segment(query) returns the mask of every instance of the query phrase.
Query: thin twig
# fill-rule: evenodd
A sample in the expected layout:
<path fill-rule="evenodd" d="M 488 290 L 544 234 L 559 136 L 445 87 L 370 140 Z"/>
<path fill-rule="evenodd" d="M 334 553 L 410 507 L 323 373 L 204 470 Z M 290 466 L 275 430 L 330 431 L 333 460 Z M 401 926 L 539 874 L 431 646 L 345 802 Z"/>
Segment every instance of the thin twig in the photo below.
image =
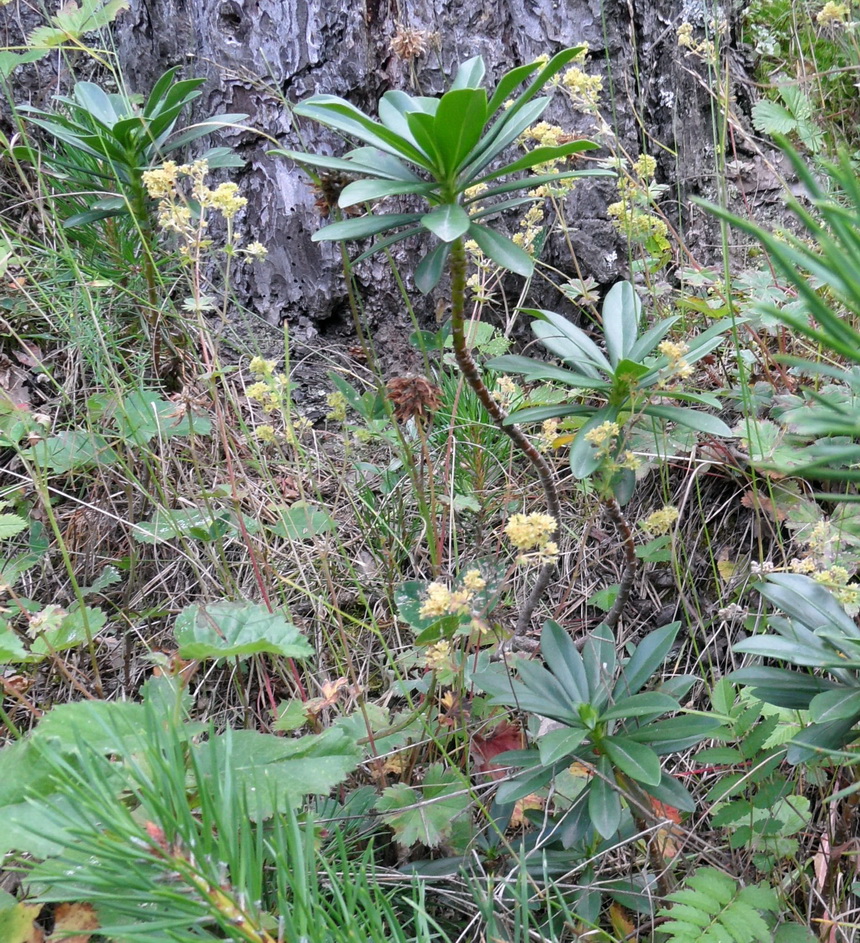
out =
<path fill-rule="evenodd" d="M 615 497 L 610 497 L 603 502 L 608 513 L 622 539 L 625 557 L 624 568 L 615 602 L 603 622 L 609 629 L 614 630 L 629 598 L 633 583 L 638 567 L 638 560 L 635 553 L 635 542 L 631 526 L 625 517 Z"/>

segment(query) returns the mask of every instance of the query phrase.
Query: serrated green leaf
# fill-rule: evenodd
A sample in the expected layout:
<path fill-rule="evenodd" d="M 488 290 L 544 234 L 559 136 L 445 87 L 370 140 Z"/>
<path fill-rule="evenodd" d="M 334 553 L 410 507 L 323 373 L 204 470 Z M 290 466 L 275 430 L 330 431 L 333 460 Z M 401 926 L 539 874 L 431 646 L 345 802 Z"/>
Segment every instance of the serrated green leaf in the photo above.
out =
<path fill-rule="evenodd" d="M 787 134 L 795 130 L 797 126 L 797 119 L 782 106 L 775 102 L 763 100 L 755 103 L 753 107 L 753 124 L 756 130 L 769 134 Z"/>
<path fill-rule="evenodd" d="M 176 619 L 175 631 L 180 657 L 192 659 L 243 657 L 263 653 L 295 658 L 304 658 L 313 655 L 313 648 L 296 627 L 277 611 L 271 613 L 265 605 L 239 602 L 219 602 L 206 605 L 193 605 L 185 608 Z"/>
<path fill-rule="evenodd" d="M 5 620 L 0 619 L 0 664 L 17 664 L 29 661 L 40 661 L 42 656 L 32 657 L 23 644 L 19 636 L 12 629 Z"/>
<path fill-rule="evenodd" d="M 468 808 L 471 800 L 460 776 L 452 771 L 446 771 L 438 764 L 434 764 L 428 770 L 420 791 L 400 782 L 385 789 L 375 807 L 381 814 L 383 821 L 394 829 L 395 836 L 399 844 L 408 847 L 420 842 L 429 847 L 436 847 L 449 835 L 454 821 Z"/>
<path fill-rule="evenodd" d="M 0 539 L 7 539 L 16 535 L 24 530 L 28 527 L 28 522 L 17 514 L 3 513 L 0 516 Z"/>
<path fill-rule="evenodd" d="M 107 617 L 103 610 L 96 607 L 80 606 L 75 604 L 63 616 L 58 625 L 43 632 L 32 642 L 31 651 L 38 655 L 46 655 L 52 651 L 64 651 L 89 642 L 106 625 Z"/>
<path fill-rule="evenodd" d="M 229 768 L 234 782 L 245 791 L 249 812 L 256 817 L 265 818 L 288 809 L 300 807 L 307 795 L 325 795 L 345 780 L 359 762 L 361 754 L 355 744 L 339 729 L 330 729 L 320 734 L 291 738 L 279 737 L 250 730 L 229 730 L 193 747 L 202 776 L 206 779 L 223 777 L 225 768 Z"/>
<path fill-rule="evenodd" d="M 61 473 L 101 465 L 108 465 L 117 461 L 117 454 L 108 444 L 103 436 L 81 430 L 63 432 L 37 443 L 22 454 L 39 468 L 56 473 Z"/>
<path fill-rule="evenodd" d="M 337 530 L 337 522 L 326 509 L 315 507 L 307 502 L 297 501 L 288 508 L 278 508 L 280 520 L 270 528 L 272 532 L 279 536 L 292 540 L 304 540 Z"/>

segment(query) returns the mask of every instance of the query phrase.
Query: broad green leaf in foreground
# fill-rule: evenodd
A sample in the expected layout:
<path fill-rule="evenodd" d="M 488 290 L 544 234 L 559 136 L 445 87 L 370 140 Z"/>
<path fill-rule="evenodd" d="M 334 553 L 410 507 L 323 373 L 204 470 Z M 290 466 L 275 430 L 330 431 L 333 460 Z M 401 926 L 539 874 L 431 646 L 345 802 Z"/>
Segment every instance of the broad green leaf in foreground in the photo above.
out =
<path fill-rule="evenodd" d="M 262 653 L 295 658 L 305 658 L 313 654 L 313 648 L 294 625 L 278 612 L 270 612 L 265 605 L 240 602 L 218 602 L 204 605 L 192 605 L 183 610 L 177 618 L 175 629 L 180 657 L 194 659 L 236 657 L 244 657 Z"/>
<path fill-rule="evenodd" d="M 339 729 L 330 729 L 321 734 L 289 739 L 249 730 L 230 730 L 196 746 L 195 750 L 203 777 L 220 777 L 228 763 L 235 783 L 244 789 L 249 813 L 255 818 L 267 817 L 278 811 L 299 807 L 307 795 L 324 795 L 343 781 L 359 762 L 361 755 L 353 740 Z"/>

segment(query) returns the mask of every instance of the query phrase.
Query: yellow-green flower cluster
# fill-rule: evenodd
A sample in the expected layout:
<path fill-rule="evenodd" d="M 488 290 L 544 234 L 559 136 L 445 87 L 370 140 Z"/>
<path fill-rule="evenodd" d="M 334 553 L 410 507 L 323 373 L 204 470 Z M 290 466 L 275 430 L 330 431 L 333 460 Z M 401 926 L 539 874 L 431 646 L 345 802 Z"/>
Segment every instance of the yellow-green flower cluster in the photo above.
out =
<path fill-rule="evenodd" d="M 565 143 L 571 139 L 570 135 L 566 132 L 560 126 L 541 121 L 527 129 L 522 136 L 523 141 L 533 141 L 540 146 L 558 146 Z"/>
<path fill-rule="evenodd" d="M 496 379 L 495 386 L 492 392 L 492 398 L 506 408 L 510 406 L 513 400 L 521 394 L 521 389 L 509 375 L 501 375 Z"/>
<path fill-rule="evenodd" d="M 550 451 L 554 446 L 559 437 L 559 430 L 560 420 L 557 418 L 549 418 L 543 422 L 540 434 L 538 436 L 538 450 L 542 452 Z"/>
<path fill-rule="evenodd" d="M 231 182 L 226 182 L 220 184 L 215 190 L 207 189 L 200 192 L 200 205 L 213 207 L 221 212 L 225 218 L 232 219 L 240 209 L 247 205 L 247 199 L 238 195 L 238 184 Z"/>
<path fill-rule="evenodd" d="M 208 161 L 201 159 L 189 164 L 178 164 L 174 161 L 166 161 L 159 167 L 142 173 L 142 182 L 149 196 L 158 200 L 157 219 L 161 230 L 176 233 L 180 238 L 180 253 L 185 260 L 192 260 L 213 244 L 202 236 L 208 225 L 207 212 L 217 211 L 231 224 L 234 217 L 247 203 L 247 199 L 239 195 L 238 183 L 225 182 L 212 189 L 205 184 L 209 170 Z M 226 250 L 228 255 L 240 254 L 248 264 L 266 259 L 268 249 L 257 240 L 244 247 L 239 247 L 231 229 Z M 190 184 L 190 197 L 198 203 L 199 211 L 193 214 L 185 192 Z"/>
<path fill-rule="evenodd" d="M 849 614 L 856 615 L 860 609 L 860 585 L 848 582 L 852 578 L 846 567 L 833 565 L 828 569 L 814 573 L 812 577 L 815 581 L 827 587 L 840 604 L 844 607 Z"/>
<path fill-rule="evenodd" d="M 453 591 L 443 583 L 435 581 L 427 586 L 424 600 L 419 610 L 419 615 L 423 618 L 440 618 L 447 615 L 464 615 L 469 614 L 474 597 L 486 587 L 486 581 L 477 568 L 472 568 L 465 574 L 460 588 Z"/>
<path fill-rule="evenodd" d="M 646 154 L 641 154 L 633 164 L 632 168 L 641 180 L 646 181 L 651 180 L 656 172 L 657 162 L 653 156 Z"/>
<path fill-rule="evenodd" d="M 347 414 L 347 401 L 343 393 L 336 391 L 327 395 L 326 402 L 330 410 L 326 417 L 327 421 L 338 422 L 345 422 Z"/>
<path fill-rule="evenodd" d="M 595 447 L 599 451 L 610 452 L 617 438 L 620 434 L 620 428 L 619 424 L 613 421 L 606 421 L 585 433 L 585 440 Z"/>
<path fill-rule="evenodd" d="M 275 373 L 276 362 L 259 357 L 253 357 L 248 368 L 257 380 L 248 386 L 245 391 L 247 398 L 258 403 L 268 412 L 274 412 L 282 410 L 284 394 L 289 386 L 289 381 L 286 375 L 282 373 Z"/>
<path fill-rule="evenodd" d="M 161 198 L 171 195 L 176 187 L 179 168 L 175 161 L 165 161 L 161 167 L 142 173 L 142 182 L 151 198 Z"/>
<path fill-rule="evenodd" d="M 577 66 L 572 66 L 563 75 L 561 81 L 562 86 L 567 90 L 574 108 L 584 113 L 594 113 L 598 110 L 600 96 L 603 90 L 603 78 L 598 75 L 589 75 Z"/>
<path fill-rule="evenodd" d="M 254 356 L 250 362 L 249 369 L 253 375 L 261 377 L 268 377 L 273 376 L 276 368 L 276 361 L 272 360 L 267 360 L 259 356 Z"/>
<path fill-rule="evenodd" d="M 250 242 L 245 248 L 238 250 L 246 256 L 245 261 L 249 263 L 264 261 L 268 254 L 268 249 L 258 241 Z"/>
<path fill-rule="evenodd" d="M 639 526 L 652 537 L 667 534 L 672 528 L 679 518 L 679 511 L 675 506 L 666 505 L 661 509 L 654 512 L 642 521 Z"/>
<path fill-rule="evenodd" d="M 471 292 L 476 302 L 481 305 L 492 303 L 494 295 L 490 288 L 495 268 L 494 263 L 486 256 L 474 240 L 468 240 L 464 246 L 477 270 L 467 278 L 467 287 Z"/>
<path fill-rule="evenodd" d="M 558 545 L 549 538 L 557 531 L 557 521 L 553 516 L 541 513 L 519 514 L 511 516 L 504 530 L 512 545 L 523 552 L 518 558 L 518 562 L 527 562 L 532 559 L 541 562 L 550 562 L 556 558 L 559 552 Z"/>
<path fill-rule="evenodd" d="M 512 241 L 529 253 L 533 253 L 535 240 L 542 230 L 545 217 L 543 208 L 540 204 L 534 203 L 520 221 L 520 231 L 513 235 Z"/>
<path fill-rule="evenodd" d="M 689 346 L 683 342 L 674 342 L 670 340 L 665 340 L 658 345 L 658 351 L 668 359 L 667 373 L 687 380 L 693 373 L 693 367 L 684 358 L 689 351 Z"/>
<path fill-rule="evenodd" d="M 848 4 L 835 2 L 832 0 L 828 0 L 819 12 L 816 17 L 817 22 L 823 26 L 846 23 L 850 16 L 850 9 Z"/>
<path fill-rule="evenodd" d="M 697 42 L 693 36 L 693 28 L 692 24 L 688 22 L 684 22 L 678 27 L 676 35 L 678 46 L 688 50 L 687 55 L 695 55 L 707 62 L 712 63 L 716 61 L 716 49 L 714 41 L 705 38 Z"/>
<path fill-rule="evenodd" d="M 434 671 L 451 667 L 452 646 L 449 641 L 443 640 L 428 647 L 424 655 L 424 658 L 426 667 Z"/>
<path fill-rule="evenodd" d="M 669 248 L 668 235 L 669 231 L 666 222 L 636 206 L 629 200 L 625 199 L 611 204 L 607 208 L 607 212 L 617 230 L 628 239 L 637 242 L 645 242 L 649 240 L 655 240 L 660 249 Z"/>
<path fill-rule="evenodd" d="M 255 433 L 256 437 L 261 441 L 268 444 L 276 442 L 276 432 L 273 426 L 267 424 L 256 426 Z"/>

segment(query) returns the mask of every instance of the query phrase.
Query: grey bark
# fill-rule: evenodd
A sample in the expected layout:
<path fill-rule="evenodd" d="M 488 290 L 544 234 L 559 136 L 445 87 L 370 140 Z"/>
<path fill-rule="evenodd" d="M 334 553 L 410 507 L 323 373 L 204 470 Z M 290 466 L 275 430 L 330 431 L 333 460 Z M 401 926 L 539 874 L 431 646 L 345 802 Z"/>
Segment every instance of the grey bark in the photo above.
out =
<path fill-rule="evenodd" d="M 322 128 L 294 125 L 288 106 L 315 92 L 336 93 L 367 109 L 389 88 L 440 92 L 458 61 L 483 54 L 492 80 L 511 67 L 585 40 L 592 50 L 588 71 L 605 76 L 604 111 L 623 146 L 634 156 L 644 150 L 659 157 L 661 179 L 676 188 L 678 217 L 690 194 L 710 191 L 713 181 L 712 102 L 695 66 L 677 48 L 676 28 L 685 18 L 702 23 L 705 12 L 687 9 L 684 0 L 420 0 L 358 0 L 131 0 L 131 9 L 120 16 L 115 29 L 121 66 L 131 88 L 144 93 L 167 67 L 179 64 L 185 74 L 208 77 L 197 113 L 248 112 L 250 125 L 286 146 L 342 153 L 344 144 Z M 266 154 L 272 144 L 253 131 L 236 130 L 226 137 L 248 163 L 237 177 L 249 202 L 243 225 L 249 237 L 267 243 L 271 254 L 265 264 L 244 269 L 235 290 L 246 307 L 273 326 L 286 321 L 295 340 L 311 342 L 321 334 L 349 333 L 349 313 L 338 245 L 312 243 L 309 238 L 321 223 L 305 173 L 285 159 Z M 576 260 L 575 266 L 561 243 L 549 246 L 551 261 L 606 285 L 625 274 L 626 249 L 606 219 L 606 204 L 617 198 L 610 182 L 580 184 L 566 206 Z M 359 266 L 358 279 L 370 326 L 383 343 L 401 340 L 412 326 L 383 260 L 372 260 Z M 434 34 L 428 53 L 410 65 L 393 55 L 388 45 L 399 23 Z M 570 113 L 560 101 L 547 116 L 575 133 L 587 130 L 587 118 Z M 714 236 L 700 216 L 686 235 L 706 249 Z M 398 254 L 407 272 L 416 249 L 407 246 Z M 429 304 L 419 305 L 419 315 L 429 314 Z"/>

